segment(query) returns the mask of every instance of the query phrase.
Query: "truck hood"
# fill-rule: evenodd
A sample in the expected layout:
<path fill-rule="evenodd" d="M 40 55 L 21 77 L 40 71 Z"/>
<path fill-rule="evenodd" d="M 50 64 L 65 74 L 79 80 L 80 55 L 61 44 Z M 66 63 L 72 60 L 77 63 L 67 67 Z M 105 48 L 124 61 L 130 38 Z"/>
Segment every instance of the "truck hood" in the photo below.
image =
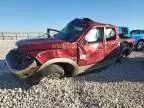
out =
<path fill-rule="evenodd" d="M 17 48 L 23 52 L 26 51 L 34 51 L 43 50 L 56 49 L 60 49 L 64 48 L 64 46 L 68 45 L 66 44 L 70 44 L 70 43 L 60 39 L 56 38 L 48 38 L 42 39 L 37 38 L 33 39 L 29 39 L 21 40 L 16 42 L 16 46 L 19 47 Z"/>

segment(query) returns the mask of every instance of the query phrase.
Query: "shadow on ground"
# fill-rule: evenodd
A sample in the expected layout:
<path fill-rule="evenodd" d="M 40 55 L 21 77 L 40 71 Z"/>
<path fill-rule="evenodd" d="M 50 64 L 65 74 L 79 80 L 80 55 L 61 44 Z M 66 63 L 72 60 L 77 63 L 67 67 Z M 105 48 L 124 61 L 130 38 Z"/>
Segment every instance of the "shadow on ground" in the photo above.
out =
<path fill-rule="evenodd" d="M 76 79 L 80 81 L 97 82 L 103 82 L 101 83 L 110 82 L 121 82 L 125 81 L 134 82 L 144 82 L 144 57 L 138 57 L 134 58 L 125 58 L 119 63 L 114 64 L 108 67 L 103 69 L 97 70 L 92 71 L 90 74 L 86 74 L 78 77 Z"/>
<path fill-rule="evenodd" d="M 29 87 L 25 82 L 24 80 L 17 77 L 11 72 L 10 71 L 6 65 L 4 60 L 0 60 L 0 89 L 10 89 L 21 88 L 27 90 Z"/>
<path fill-rule="evenodd" d="M 144 57 L 139 57 L 135 58 L 126 58 L 121 61 L 121 63 L 117 63 L 110 66 L 104 69 L 98 70 L 93 71 L 93 72 L 88 74 L 82 75 L 76 78 L 76 80 L 80 81 L 95 82 L 100 82 L 104 83 L 109 82 L 120 82 L 124 81 L 135 82 L 144 82 Z M 12 73 L 10 71 L 6 65 L 4 60 L 0 60 L 0 89 L 8 89 L 23 88 L 21 89 L 25 90 L 29 89 L 29 87 L 25 82 L 23 79 L 18 78 Z"/>

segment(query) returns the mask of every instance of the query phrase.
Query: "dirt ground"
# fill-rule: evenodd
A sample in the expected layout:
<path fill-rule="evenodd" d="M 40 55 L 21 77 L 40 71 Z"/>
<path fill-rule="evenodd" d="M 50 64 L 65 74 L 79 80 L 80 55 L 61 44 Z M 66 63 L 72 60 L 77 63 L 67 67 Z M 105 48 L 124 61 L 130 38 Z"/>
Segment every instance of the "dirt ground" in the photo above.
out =
<path fill-rule="evenodd" d="M 5 108 L 13 107 L 14 108 L 26 108 L 35 107 L 40 108 L 38 107 L 45 108 L 144 108 L 144 52 L 138 52 L 134 51 L 129 57 L 123 59 L 121 63 L 117 63 L 110 66 L 104 69 L 96 70 L 91 73 L 77 77 L 71 78 L 66 78 L 59 80 L 45 79 L 43 82 L 30 88 L 23 80 L 18 78 L 13 74 L 10 71 L 6 65 L 4 59 L 6 54 L 10 49 L 15 47 L 15 41 L 0 41 L 0 107 Z"/>

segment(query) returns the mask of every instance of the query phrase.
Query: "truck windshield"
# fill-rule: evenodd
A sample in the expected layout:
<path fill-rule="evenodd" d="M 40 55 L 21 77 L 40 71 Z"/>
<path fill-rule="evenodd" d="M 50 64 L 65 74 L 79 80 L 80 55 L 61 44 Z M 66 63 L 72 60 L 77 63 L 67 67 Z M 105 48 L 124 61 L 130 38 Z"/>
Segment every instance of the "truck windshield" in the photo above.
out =
<path fill-rule="evenodd" d="M 88 27 L 86 23 L 84 23 L 86 22 L 81 19 L 76 19 L 71 22 L 65 27 L 57 34 L 54 36 L 57 38 L 59 38 L 66 41 L 70 42 L 74 42 L 86 31 Z"/>

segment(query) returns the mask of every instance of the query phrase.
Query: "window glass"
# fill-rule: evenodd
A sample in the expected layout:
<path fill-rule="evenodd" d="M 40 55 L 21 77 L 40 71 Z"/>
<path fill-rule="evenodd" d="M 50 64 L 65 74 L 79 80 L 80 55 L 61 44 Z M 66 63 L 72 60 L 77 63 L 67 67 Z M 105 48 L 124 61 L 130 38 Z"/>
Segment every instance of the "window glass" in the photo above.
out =
<path fill-rule="evenodd" d="M 95 28 L 97 29 L 92 29 L 87 35 L 85 39 L 87 42 L 98 42 L 102 40 L 102 32 L 103 32 L 102 28 Z"/>
<path fill-rule="evenodd" d="M 136 33 L 134 32 L 136 31 L 131 31 L 130 33 L 131 35 Z"/>
<path fill-rule="evenodd" d="M 140 34 L 140 33 L 139 29 L 136 33 L 136 34 Z"/>
<path fill-rule="evenodd" d="M 128 30 L 125 26 L 123 29 L 122 27 L 122 33 L 127 34 L 128 34 Z"/>
<path fill-rule="evenodd" d="M 137 30 L 133 30 L 132 32 L 131 30 L 131 34 L 138 34 L 138 31 Z"/>
<path fill-rule="evenodd" d="M 116 33 L 114 29 L 112 28 L 107 28 L 106 27 L 105 32 L 106 41 L 115 40 L 116 38 Z"/>
<path fill-rule="evenodd" d="M 85 21 L 80 19 L 76 19 L 72 21 L 58 33 L 55 35 L 55 37 L 69 42 L 75 42 L 86 30 L 87 32 L 87 30 L 89 27 Z"/>
<path fill-rule="evenodd" d="M 140 34 L 144 34 L 144 30 L 141 30 Z"/>

